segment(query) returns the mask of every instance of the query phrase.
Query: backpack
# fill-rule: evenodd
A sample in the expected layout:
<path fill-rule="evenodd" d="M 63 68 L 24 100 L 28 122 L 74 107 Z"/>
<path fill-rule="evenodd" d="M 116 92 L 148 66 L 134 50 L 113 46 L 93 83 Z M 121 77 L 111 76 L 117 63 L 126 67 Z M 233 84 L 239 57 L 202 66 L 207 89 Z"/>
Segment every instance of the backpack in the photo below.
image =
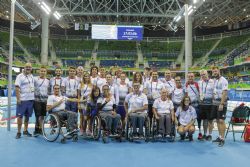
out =
<path fill-rule="evenodd" d="M 244 141 L 246 142 L 250 142 L 250 124 L 246 125 L 246 126 L 244 134 Z"/>

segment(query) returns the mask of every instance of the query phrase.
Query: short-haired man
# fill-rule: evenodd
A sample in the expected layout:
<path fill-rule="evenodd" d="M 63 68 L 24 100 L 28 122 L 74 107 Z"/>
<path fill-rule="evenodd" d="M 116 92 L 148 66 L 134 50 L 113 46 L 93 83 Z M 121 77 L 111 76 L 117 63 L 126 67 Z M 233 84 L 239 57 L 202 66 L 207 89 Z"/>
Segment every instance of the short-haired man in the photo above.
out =
<path fill-rule="evenodd" d="M 214 142 L 218 142 L 218 146 L 223 146 L 225 142 L 224 139 L 226 127 L 225 121 L 226 117 L 227 107 L 227 100 L 228 86 L 228 82 L 220 73 L 220 69 L 217 67 L 213 67 L 212 70 L 212 74 L 214 77 L 214 94 L 213 105 L 211 115 L 212 113 L 212 118 L 217 120 L 217 124 L 219 133 L 219 137 L 215 140 L 212 141 Z M 211 121 L 210 119 L 209 124 L 212 124 L 212 120 Z"/>
<path fill-rule="evenodd" d="M 23 135 L 30 137 L 32 136 L 28 131 L 29 117 L 31 117 L 33 112 L 34 94 L 34 79 L 32 73 L 31 75 L 32 68 L 31 63 L 26 63 L 23 72 L 17 76 L 15 83 L 16 92 L 17 104 L 16 112 L 18 128 L 18 131 L 16 135 L 16 139 L 18 139 L 21 137 L 21 133 L 22 121 L 23 116 L 25 116 L 24 123 L 24 128 Z"/>
<path fill-rule="evenodd" d="M 56 84 L 60 86 L 60 95 L 62 90 L 61 89 L 61 88 L 63 80 L 62 73 L 62 69 L 59 67 L 58 66 L 55 70 L 55 77 L 52 77 L 49 82 L 50 84 L 50 93 L 48 93 L 52 95 L 54 94 L 53 89 L 54 85 L 56 85 Z"/>
<path fill-rule="evenodd" d="M 49 81 L 46 77 L 47 71 L 46 67 L 42 66 L 39 71 L 39 76 L 35 77 L 34 79 L 35 93 L 34 110 L 36 119 L 35 130 L 33 134 L 35 136 L 36 136 L 42 133 L 42 124 L 44 117 L 45 115 L 46 117 L 46 106 L 48 95 L 49 85 Z"/>

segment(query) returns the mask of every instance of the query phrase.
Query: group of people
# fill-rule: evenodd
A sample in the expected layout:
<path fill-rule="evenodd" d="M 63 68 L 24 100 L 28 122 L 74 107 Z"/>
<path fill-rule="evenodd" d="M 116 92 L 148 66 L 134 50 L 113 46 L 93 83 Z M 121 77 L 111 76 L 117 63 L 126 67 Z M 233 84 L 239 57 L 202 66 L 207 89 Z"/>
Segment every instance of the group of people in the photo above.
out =
<path fill-rule="evenodd" d="M 32 136 L 28 131 L 28 124 L 34 108 L 36 119 L 35 131 L 33 135 L 38 135 L 42 133 L 41 127 L 44 117 L 48 111 L 55 112 L 68 118 L 69 128 L 72 130 L 78 128 L 78 112 L 80 116 L 79 126 L 80 130 L 80 135 L 92 136 L 91 122 L 94 115 L 98 114 L 105 122 L 105 133 L 112 134 L 116 134 L 118 122 L 122 121 L 122 128 L 125 129 L 126 121 L 131 123 L 133 137 L 140 139 L 144 137 L 143 127 L 147 117 L 151 120 L 155 119 L 158 124 L 158 137 L 169 137 L 171 132 L 171 125 L 175 124 L 181 140 L 188 138 L 192 142 L 195 129 L 195 121 L 197 120 L 199 132 L 198 137 L 199 140 L 212 140 L 213 120 L 217 120 L 219 135 L 213 142 L 217 142 L 219 146 L 223 146 L 226 127 L 225 122 L 227 108 L 227 101 L 228 81 L 221 75 L 218 67 L 212 67 L 212 78 L 210 78 L 206 70 L 200 70 L 200 80 L 196 83 L 194 73 L 189 73 L 187 82 L 182 84 L 180 75 L 173 78 L 170 70 L 166 70 L 163 78 L 159 78 L 158 71 L 150 68 L 145 68 L 143 74 L 139 72 L 134 72 L 132 80 L 128 78 L 125 72 L 120 68 L 113 75 L 101 67 L 92 66 L 90 71 L 84 71 L 84 67 L 69 67 L 67 77 L 62 78 L 62 68 L 55 68 L 55 76 L 49 79 L 46 78 L 47 70 L 44 66 L 39 69 L 39 76 L 33 77 L 31 64 L 27 63 L 24 68 L 23 72 L 17 76 L 15 83 L 16 88 L 17 108 L 16 113 L 18 126 L 17 139 L 21 138 L 22 119 L 24 115 L 24 128 L 23 135 Z M 203 135 L 201 129 L 201 124 L 203 121 Z"/>

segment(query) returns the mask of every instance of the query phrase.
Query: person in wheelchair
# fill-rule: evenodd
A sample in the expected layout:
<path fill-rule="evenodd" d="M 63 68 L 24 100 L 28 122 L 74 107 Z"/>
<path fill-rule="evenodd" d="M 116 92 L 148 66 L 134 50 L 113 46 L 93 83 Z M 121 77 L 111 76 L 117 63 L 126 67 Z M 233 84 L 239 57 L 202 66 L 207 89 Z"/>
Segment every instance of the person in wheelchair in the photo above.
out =
<path fill-rule="evenodd" d="M 121 117 L 116 111 L 116 102 L 112 94 L 111 93 L 108 85 L 104 85 L 102 88 L 103 94 L 103 96 L 98 98 L 97 103 L 98 109 L 98 113 L 103 120 L 105 121 L 104 124 L 104 129 L 106 136 L 109 136 L 110 134 L 115 135 L 118 133 L 116 132 L 118 123 L 120 121 Z"/>
<path fill-rule="evenodd" d="M 144 139 L 143 130 L 143 126 L 145 122 L 147 115 L 148 105 L 148 101 L 147 97 L 144 93 L 140 92 L 140 83 L 133 83 L 133 92 L 132 92 L 126 96 L 125 100 L 124 105 L 126 112 L 126 120 L 131 122 L 133 130 L 133 138 L 135 138 Z M 139 134 L 137 131 L 137 125 L 139 125 Z M 128 119 L 129 117 L 129 121 Z"/>
<path fill-rule="evenodd" d="M 161 90 L 161 97 L 155 100 L 153 104 L 153 110 L 154 116 L 159 126 L 158 133 L 157 137 L 160 138 L 165 137 L 170 138 L 172 121 L 174 121 L 175 118 L 174 113 L 174 108 L 173 103 L 169 98 L 169 91 L 168 93 L 167 89 L 164 88 L 162 89 Z"/>
<path fill-rule="evenodd" d="M 178 127 L 177 130 L 177 131 L 180 135 L 181 139 L 182 142 L 185 138 L 186 134 L 187 133 L 189 140 L 189 141 L 193 141 L 193 133 L 195 132 L 195 128 L 194 124 L 197 117 L 196 111 L 195 111 L 194 107 L 191 106 L 191 101 L 189 96 L 185 95 L 181 102 L 181 106 L 178 107 L 176 112 L 175 115 L 175 122 Z"/>
<path fill-rule="evenodd" d="M 65 103 L 66 101 L 75 102 L 79 102 L 79 100 L 75 99 L 71 99 L 64 96 L 60 95 L 60 86 L 56 84 L 53 88 L 54 90 L 54 94 L 49 96 L 48 95 L 47 106 L 47 111 L 52 111 L 50 112 L 55 113 L 59 116 L 60 120 L 62 118 L 67 118 L 68 127 L 69 132 L 71 132 L 76 131 L 77 127 L 77 113 L 70 111 L 65 110 Z"/>

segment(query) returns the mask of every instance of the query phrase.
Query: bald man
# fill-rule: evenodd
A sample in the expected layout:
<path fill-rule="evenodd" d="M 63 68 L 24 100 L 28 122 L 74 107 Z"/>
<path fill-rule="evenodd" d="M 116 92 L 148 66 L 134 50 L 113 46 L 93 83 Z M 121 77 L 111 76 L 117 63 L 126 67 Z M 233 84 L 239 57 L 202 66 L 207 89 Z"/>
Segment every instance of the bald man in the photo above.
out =
<path fill-rule="evenodd" d="M 28 129 L 29 117 L 31 117 L 33 112 L 34 94 L 34 79 L 32 73 L 31 75 L 32 67 L 30 63 L 26 63 L 24 68 L 23 72 L 16 77 L 15 85 L 16 91 L 17 106 L 16 111 L 17 121 L 18 127 L 18 131 L 16 137 L 16 139 L 19 139 L 21 137 L 21 133 L 22 121 L 23 116 L 25 116 L 24 123 L 24 129 L 23 134 L 29 137 L 33 136 L 28 132 Z"/>

